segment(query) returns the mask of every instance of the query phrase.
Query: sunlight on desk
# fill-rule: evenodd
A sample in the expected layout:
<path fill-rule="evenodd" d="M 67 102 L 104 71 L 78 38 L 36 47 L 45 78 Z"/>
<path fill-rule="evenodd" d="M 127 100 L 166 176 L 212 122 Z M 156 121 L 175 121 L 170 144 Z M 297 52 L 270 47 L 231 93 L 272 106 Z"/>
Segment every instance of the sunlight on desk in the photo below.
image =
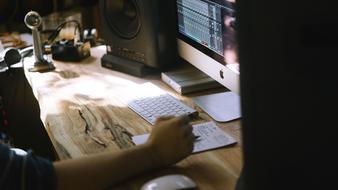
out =
<path fill-rule="evenodd" d="M 34 59 L 28 58 L 24 59 L 25 73 L 40 105 L 41 113 L 41 118 L 51 137 L 61 158 L 77 157 L 85 154 L 129 147 L 133 145 L 131 141 L 131 132 L 136 134 L 139 128 L 130 128 L 128 132 L 124 126 L 132 126 L 136 124 L 129 120 L 123 120 L 125 114 L 123 110 L 129 110 L 124 102 L 126 97 L 123 93 L 127 89 L 138 85 L 133 78 L 128 79 L 128 76 L 118 75 L 112 75 L 113 71 L 100 67 L 99 58 L 103 54 L 102 47 L 93 48 L 92 57 L 81 63 L 68 63 L 53 61 L 57 67 L 55 71 L 42 73 L 26 71 L 34 63 Z"/>

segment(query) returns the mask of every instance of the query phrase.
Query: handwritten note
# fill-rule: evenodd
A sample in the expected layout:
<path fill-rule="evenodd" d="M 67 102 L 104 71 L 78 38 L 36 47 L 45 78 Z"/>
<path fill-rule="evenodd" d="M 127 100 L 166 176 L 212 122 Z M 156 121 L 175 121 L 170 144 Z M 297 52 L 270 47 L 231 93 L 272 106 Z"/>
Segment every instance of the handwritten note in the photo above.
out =
<path fill-rule="evenodd" d="M 193 133 L 197 136 L 199 136 L 198 140 L 195 140 L 193 153 L 195 153 L 213 149 L 222 147 L 236 143 L 236 140 L 228 134 L 226 133 L 222 130 L 213 122 L 206 122 L 199 124 L 193 125 Z M 133 142 L 137 145 L 145 143 L 149 136 L 149 134 L 143 134 L 145 135 L 141 135 L 133 136 L 132 138 Z"/>

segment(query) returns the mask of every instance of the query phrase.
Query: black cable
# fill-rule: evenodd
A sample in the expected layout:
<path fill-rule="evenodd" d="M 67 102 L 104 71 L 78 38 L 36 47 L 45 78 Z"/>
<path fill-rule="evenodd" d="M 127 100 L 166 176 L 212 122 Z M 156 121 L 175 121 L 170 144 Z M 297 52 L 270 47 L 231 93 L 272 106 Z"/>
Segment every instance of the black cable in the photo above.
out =
<path fill-rule="evenodd" d="M 66 25 L 67 24 L 72 22 L 76 24 L 76 27 L 74 33 L 76 33 L 76 29 L 79 29 L 80 33 L 80 39 L 81 37 L 81 32 L 80 23 L 76 20 L 68 20 L 70 21 L 66 21 L 60 24 L 54 32 L 48 37 L 48 41 L 52 41 L 51 42 L 55 40 L 55 39 L 59 34 L 60 32 Z"/>
<path fill-rule="evenodd" d="M 80 21 L 74 20 L 68 20 L 70 21 L 66 21 L 60 24 L 57 28 L 48 38 L 48 42 L 50 42 L 50 43 L 54 41 L 57 36 L 58 36 L 60 32 L 66 25 L 66 24 L 71 23 L 75 23 L 76 25 L 74 33 L 75 33 L 76 36 L 76 32 L 78 28 L 80 35 L 80 41 L 83 41 L 82 31 L 81 26 L 79 22 Z"/>

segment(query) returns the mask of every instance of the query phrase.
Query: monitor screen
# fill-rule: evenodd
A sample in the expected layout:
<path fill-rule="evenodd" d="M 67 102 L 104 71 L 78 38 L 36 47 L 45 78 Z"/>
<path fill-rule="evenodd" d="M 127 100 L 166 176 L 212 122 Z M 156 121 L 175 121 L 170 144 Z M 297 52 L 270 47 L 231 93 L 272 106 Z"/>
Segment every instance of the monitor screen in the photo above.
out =
<path fill-rule="evenodd" d="M 195 0 L 177 0 L 178 8 L 178 29 L 180 37 L 192 44 L 197 48 L 205 52 L 210 56 L 222 63 L 238 63 L 237 59 L 235 35 L 234 27 L 235 19 L 234 3 L 226 0 L 211 1 Z"/>
<path fill-rule="evenodd" d="M 178 24 L 177 28 L 178 34 L 178 48 L 180 56 L 219 82 L 232 91 L 239 93 L 239 63 L 237 57 L 237 45 L 235 35 L 235 0 L 177 0 L 177 20 Z"/>

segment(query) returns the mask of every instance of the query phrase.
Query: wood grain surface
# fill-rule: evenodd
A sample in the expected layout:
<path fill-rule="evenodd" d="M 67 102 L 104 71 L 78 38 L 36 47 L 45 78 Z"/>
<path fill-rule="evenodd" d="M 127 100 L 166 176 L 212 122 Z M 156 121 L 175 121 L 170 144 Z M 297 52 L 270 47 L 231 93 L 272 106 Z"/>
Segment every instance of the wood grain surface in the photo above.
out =
<path fill-rule="evenodd" d="M 34 72 L 28 72 L 28 68 L 34 64 L 32 58 L 24 58 L 25 74 L 39 103 L 41 114 L 41 119 L 58 155 L 61 160 L 79 157 L 100 152 L 118 151 L 135 145 L 131 141 L 132 136 L 151 132 L 152 126 L 125 105 L 128 98 L 134 95 L 133 89 L 138 89 L 142 84 L 149 83 L 165 91 L 199 111 L 199 118 L 192 122 L 196 123 L 212 120 L 209 116 L 193 104 L 191 99 L 194 95 L 181 96 L 160 81 L 160 74 L 139 78 L 101 67 L 100 59 L 105 52 L 105 46 L 100 46 L 91 49 L 91 57 L 80 63 L 70 63 L 54 61 L 56 71 L 42 73 Z M 112 189 L 138 189 L 148 180 L 167 174 L 184 174 L 192 178 L 201 190 L 230 190 L 234 188 L 242 167 L 240 120 L 216 124 L 232 136 L 237 139 L 238 143 L 234 145 L 210 151 L 194 154 L 174 166 L 137 176 Z M 143 91 L 151 93 L 153 89 L 143 89 Z"/>

